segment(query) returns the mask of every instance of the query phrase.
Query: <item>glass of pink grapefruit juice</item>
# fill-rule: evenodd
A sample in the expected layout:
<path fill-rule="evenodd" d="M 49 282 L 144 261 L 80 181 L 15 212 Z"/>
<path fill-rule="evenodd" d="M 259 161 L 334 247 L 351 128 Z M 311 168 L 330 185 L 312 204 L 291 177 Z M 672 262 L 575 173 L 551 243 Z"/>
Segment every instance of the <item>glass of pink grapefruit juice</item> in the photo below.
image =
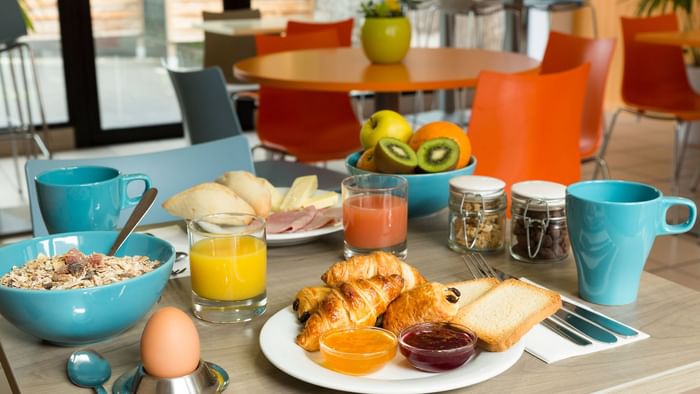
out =
<path fill-rule="evenodd" d="M 404 177 L 392 175 L 367 174 L 348 177 L 342 181 L 343 215 L 344 239 L 344 252 L 345 258 L 366 254 L 379 250 L 389 252 L 404 260 L 407 253 L 407 225 L 408 219 L 407 182 Z"/>

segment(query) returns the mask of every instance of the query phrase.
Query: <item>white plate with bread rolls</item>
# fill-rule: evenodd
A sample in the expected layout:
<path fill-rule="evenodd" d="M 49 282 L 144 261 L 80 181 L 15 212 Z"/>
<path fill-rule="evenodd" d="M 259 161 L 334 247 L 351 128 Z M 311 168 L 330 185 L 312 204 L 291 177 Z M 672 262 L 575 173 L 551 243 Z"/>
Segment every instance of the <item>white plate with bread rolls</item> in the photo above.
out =
<path fill-rule="evenodd" d="M 398 352 L 393 360 L 380 370 L 372 374 L 361 376 L 345 375 L 325 368 L 320 364 L 321 356 L 319 352 L 307 352 L 295 343 L 295 338 L 299 332 L 301 326 L 292 307 L 287 307 L 274 314 L 264 325 L 260 334 L 260 346 L 267 359 L 280 370 L 300 380 L 322 387 L 361 393 L 424 393 L 444 391 L 469 386 L 492 378 L 506 371 L 519 360 L 524 350 L 524 344 L 520 341 L 504 352 L 487 352 L 478 350 L 475 358 L 458 368 L 447 372 L 435 373 L 422 372 L 412 367 L 406 359 Z"/>

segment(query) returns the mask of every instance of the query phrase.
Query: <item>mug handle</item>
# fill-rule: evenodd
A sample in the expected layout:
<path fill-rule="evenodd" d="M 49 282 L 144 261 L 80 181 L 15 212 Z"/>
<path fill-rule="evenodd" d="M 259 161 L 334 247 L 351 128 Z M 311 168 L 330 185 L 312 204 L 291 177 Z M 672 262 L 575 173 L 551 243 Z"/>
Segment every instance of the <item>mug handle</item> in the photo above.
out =
<path fill-rule="evenodd" d="M 127 190 L 128 184 L 134 181 L 144 181 L 144 192 L 149 189 L 151 184 L 150 179 L 147 175 L 143 174 L 127 174 L 129 175 L 124 175 L 120 178 L 121 188 L 121 202 L 122 208 L 124 208 L 137 205 L 142 197 L 143 193 L 137 196 L 130 198 L 128 197 Z"/>
<path fill-rule="evenodd" d="M 658 233 L 659 235 L 678 234 L 688 232 L 694 225 L 696 220 L 697 214 L 696 204 L 691 200 L 681 197 L 663 197 L 661 202 L 662 210 L 662 221 Z M 683 223 L 673 225 L 667 224 L 666 217 L 667 212 L 673 205 L 683 205 L 688 207 L 689 211 L 688 219 Z"/>

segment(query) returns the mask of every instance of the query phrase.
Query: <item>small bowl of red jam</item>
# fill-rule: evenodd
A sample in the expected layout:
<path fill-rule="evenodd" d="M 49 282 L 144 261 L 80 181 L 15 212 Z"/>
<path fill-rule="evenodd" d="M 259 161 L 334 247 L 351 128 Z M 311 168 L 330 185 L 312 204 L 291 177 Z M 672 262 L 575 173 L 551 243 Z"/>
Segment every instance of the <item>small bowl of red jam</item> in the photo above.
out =
<path fill-rule="evenodd" d="M 477 335 L 465 326 L 453 323 L 439 322 L 441 323 L 422 323 L 413 325 L 402 330 L 398 337 L 400 351 L 415 368 L 428 372 L 441 372 L 451 370 L 459 367 L 472 359 L 476 353 L 475 347 L 477 343 Z"/>
<path fill-rule="evenodd" d="M 397 351 L 397 337 L 390 331 L 376 327 L 352 327 L 354 328 L 337 329 L 324 333 L 320 338 L 320 350 L 323 360 L 323 364 L 326 368 L 349 375 L 364 375 L 377 371 L 394 358 Z"/>

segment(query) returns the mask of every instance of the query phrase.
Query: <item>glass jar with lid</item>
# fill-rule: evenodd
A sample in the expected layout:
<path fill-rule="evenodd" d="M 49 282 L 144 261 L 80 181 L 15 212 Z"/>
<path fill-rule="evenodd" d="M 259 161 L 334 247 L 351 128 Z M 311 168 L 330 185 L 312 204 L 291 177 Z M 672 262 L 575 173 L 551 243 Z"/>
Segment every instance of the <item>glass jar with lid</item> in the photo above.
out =
<path fill-rule="evenodd" d="M 453 250 L 459 252 L 477 251 L 482 252 L 495 252 L 503 249 L 505 242 L 505 219 L 506 199 L 504 191 L 505 183 L 501 180 L 495 178 L 482 176 L 459 176 L 451 179 L 449 183 L 449 231 L 448 246 Z"/>
<path fill-rule="evenodd" d="M 569 256 L 570 243 L 568 235 L 565 202 L 566 186 L 557 183 L 545 181 L 527 181 L 514 184 L 511 189 L 511 222 L 510 253 L 513 258 L 520 261 L 535 263 L 548 263 L 562 260 Z"/>

